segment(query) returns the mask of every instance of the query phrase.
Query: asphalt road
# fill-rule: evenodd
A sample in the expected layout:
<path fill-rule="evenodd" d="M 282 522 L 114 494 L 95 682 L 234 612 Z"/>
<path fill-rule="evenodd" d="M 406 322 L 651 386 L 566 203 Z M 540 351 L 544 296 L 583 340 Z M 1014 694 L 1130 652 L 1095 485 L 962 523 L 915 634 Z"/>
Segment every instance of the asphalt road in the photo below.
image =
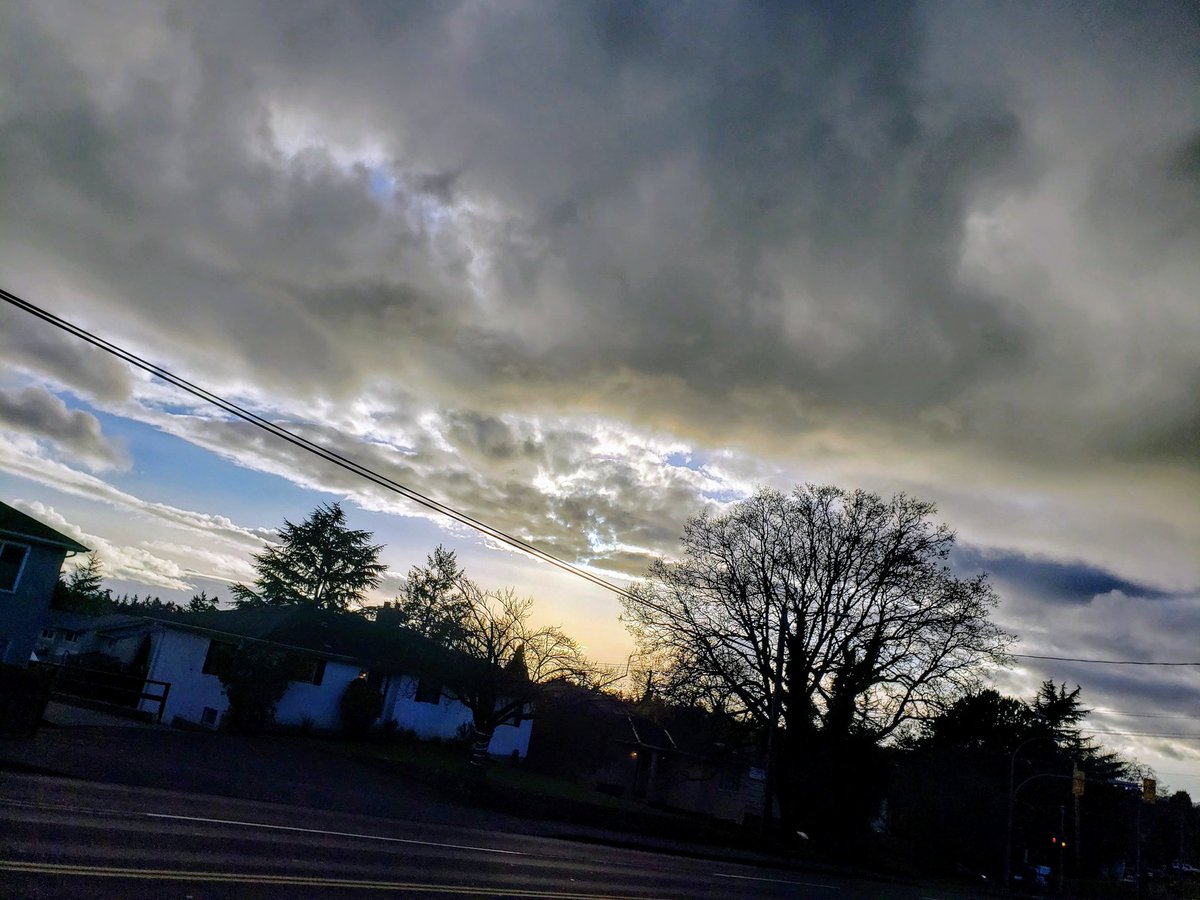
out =
<path fill-rule="evenodd" d="M 543 837 L 401 821 L 260 802 L 0 772 L 0 898 L 139 898 L 205 900 L 211 898 L 386 897 L 607 898 L 818 898 L 836 900 L 866 898 L 932 898 L 946 900 L 968 896 L 905 885 L 621 849 Z"/>

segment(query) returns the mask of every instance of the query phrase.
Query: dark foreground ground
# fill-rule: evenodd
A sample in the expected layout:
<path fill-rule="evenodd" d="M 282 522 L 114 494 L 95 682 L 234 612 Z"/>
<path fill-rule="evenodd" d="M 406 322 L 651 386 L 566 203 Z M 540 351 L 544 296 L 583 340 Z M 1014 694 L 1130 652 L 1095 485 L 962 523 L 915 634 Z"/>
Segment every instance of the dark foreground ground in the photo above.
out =
<path fill-rule="evenodd" d="M 434 897 L 453 896 L 633 900 L 656 898 L 723 900 L 733 897 L 913 900 L 958 900 L 968 893 L 827 873 L 805 873 L 778 866 L 652 852 L 496 830 L 443 825 L 155 789 L 125 787 L 46 776 L 0 773 L 0 894 L 7 898 L 140 898 L 198 900 L 229 898 L 351 897 L 356 896 Z"/>
<path fill-rule="evenodd" d="M 364 891 L 386 896 L 468 895 L 504 897 L 839 897 L 951 898 L 981 895 L 970 888 L 939 889 L 902 879 L 862 875 L 809 860 L 686 841 L 653 833 L 645 819 L 630 823 L 640 830 L 592 826 L 569 814 L 548 817 L 544 800 L 524 810 L 520 800 L 481 808 L 459 794 L 375 759 L 355 757 L 337 742 L 275 736 L 249 737 L 144 726 L 53 703 L 36 738 L 0 740 L 0 897 L 276 897 L 343 896 Z"/>

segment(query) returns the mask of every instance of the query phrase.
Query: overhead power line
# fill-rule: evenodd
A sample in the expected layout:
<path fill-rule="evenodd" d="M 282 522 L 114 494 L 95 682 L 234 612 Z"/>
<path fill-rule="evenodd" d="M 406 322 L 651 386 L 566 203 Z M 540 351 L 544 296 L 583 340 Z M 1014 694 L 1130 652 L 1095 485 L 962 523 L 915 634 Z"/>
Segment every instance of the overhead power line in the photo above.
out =
<path fill-rule="evenodd" d="M 1097 713 L 1122 717 L 1150 718 L 1167 719 L 1200 720 L 1200 716 L 1154 713 L 1149 713 L 1127 712 L 1102 708 L 1093 708 L 1090 713 Z"/>
<path fill-rule="evenodd" d="M 0 299 L 184 391 L 193 395 L 274 436 L 418 504 L 471 528 L 486 536 L 621 596 L 632 597 L 629 591 L 506 532 L 489 525 L 353 460 L 284 428 L 169 371 L 1 288 Z"/>
<path fill-rule="evenodd" d="M 1200 666 L 1200 661 L 1171 661 L 1163 662 L 1140 660 L 1118 660 L 1072 657 L 1025 654 L 1009 654 L 1015 658 L 1055 661 L 1073 662 L 1089 664 L 1175 667 Z"/>
<path fill-rule="evenodd" d="M 1166 738 L 1179 739 L 1200 740 L 1200 734 L 1135 732 L 1129 731 L 1103 731 L 1095 729 L 1079 729 L 1080 732 L 1102 736 L 1132 736 Z"/>

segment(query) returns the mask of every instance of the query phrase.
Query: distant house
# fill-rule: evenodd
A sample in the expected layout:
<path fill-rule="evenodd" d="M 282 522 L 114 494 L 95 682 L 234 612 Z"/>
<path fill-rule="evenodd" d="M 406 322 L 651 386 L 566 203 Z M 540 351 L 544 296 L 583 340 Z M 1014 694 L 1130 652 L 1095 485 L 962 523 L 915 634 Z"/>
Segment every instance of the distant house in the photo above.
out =
<path fill-rule="evenodd" d="M 557 684 L 548 689 L 539 705 L 528 763 L 537 770 L 589 784 L 601 792 L 664 808 L 737 823 L 748 823 L 761 816 L 764 796 L 763 772 L 755 766 L 756 754 L 720 741 L 711 732 L 711 718 L 695 710 L 663 710 L 656 720 L 639 713 L 636 705 L 617 697 L 598 695 L 568 684 Z"/>
<path fill-rule="evenodd" d="M 162 722 L 218 728 L 228 707 L 219 676 L 230 666 L 239 647 L 249 642 L 262 643 L 287 655 L 292 673 L 291 683 L 277 707 L 275 722 L 285 726 L 309 726 L 322 731 L 340 728 L 340 701 L 350 682 L 364 676 L 385 698 L 379 723 L 394 721 L 397 728 L 411 731 L 423 738 L 453 738 L 470 726 L 471 714 L 465 707 L 444 695 L 440 687 L 456 661 L 455 655 L 410 630 L 373 622 L 358 616 L 304 607 L 268 607 L 188 613 L 161 619 L 141 618 L 142 628 L 98 627 L 94 634 L 83 630 L 76 639 L 90 646 L 107 636 L 117 638 L 106 652 L 123 660 L 144 657 L 144 678 L 171 684 L 162 715 Z M 498 727 L 489 748 L 494 755 L 526 755 L 532 723 L 527 718 L 519 724 Z M 155 701 L 142 701 L 145 711 L 158 713 Z"/>
<path fill-rule="evenodd" d="M 69 555 L 86 552 L 89 548 L 11 506 L 0 501 L 0 663 L 24 667 L 28 664 L 43 626 L 64 559 Z"/>
<path fill-rule="evenodd" d="M 143 645 L 153 627 L 145 617 L 120 613 L 96 616 L 54 609 L 49 609 L 36 642 L 36 654 L 39 661 L 58 664 L 73 663 L 84 667 L 92 659 L 101 659 L 110 664 L 117 663 L 126 668 L 136 668 L 138 652 L 145 649 Z M 129 640 L 135 636 L 140 639 L 136 642 Z"/>

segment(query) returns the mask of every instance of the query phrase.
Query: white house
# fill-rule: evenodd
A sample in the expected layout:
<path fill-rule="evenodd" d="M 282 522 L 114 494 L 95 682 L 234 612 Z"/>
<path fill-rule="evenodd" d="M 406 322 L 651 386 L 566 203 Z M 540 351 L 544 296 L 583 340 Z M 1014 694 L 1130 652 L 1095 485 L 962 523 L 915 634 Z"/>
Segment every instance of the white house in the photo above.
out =
<path fill-rule="evenodd" d="M 162 722 L 218 728 L 228 707 L 219 676 L 240 645 L 248 641 L 263 642 L 288 654 L 293 673 L 289 687 L 277 706 L 275 720 L 277 724 L 333 730 L 340 727 L 340 703 L 349 683 L 363 675 L 385 696 L 379 723 L 394 721 L 398 729 L 410 730 L 423 738 L 454 738 L 472 722 L 469 710 L 443 693 L 440 685 L 456 658 L 443 648 L 408 630 L 376 624 L 357 616 L 300 607 L 281 607 L 186 614 L 170 619 L 145 619 L 145 631 L 126 630 L 126 636 L 110 649 L 115 657 L 132 657 L 131 647 L 149 639 L 149 651 L 139 650 L 146 662 L 145 679 L 169 683 L 161 715 Z M 493 755 L 526 755 L 532 723 L 526 717 L 519 723 L 498 727 L 488 748 Z M 158 715 L 159 701 L 145 698 L 140 705 L 143 710 Z"/>

